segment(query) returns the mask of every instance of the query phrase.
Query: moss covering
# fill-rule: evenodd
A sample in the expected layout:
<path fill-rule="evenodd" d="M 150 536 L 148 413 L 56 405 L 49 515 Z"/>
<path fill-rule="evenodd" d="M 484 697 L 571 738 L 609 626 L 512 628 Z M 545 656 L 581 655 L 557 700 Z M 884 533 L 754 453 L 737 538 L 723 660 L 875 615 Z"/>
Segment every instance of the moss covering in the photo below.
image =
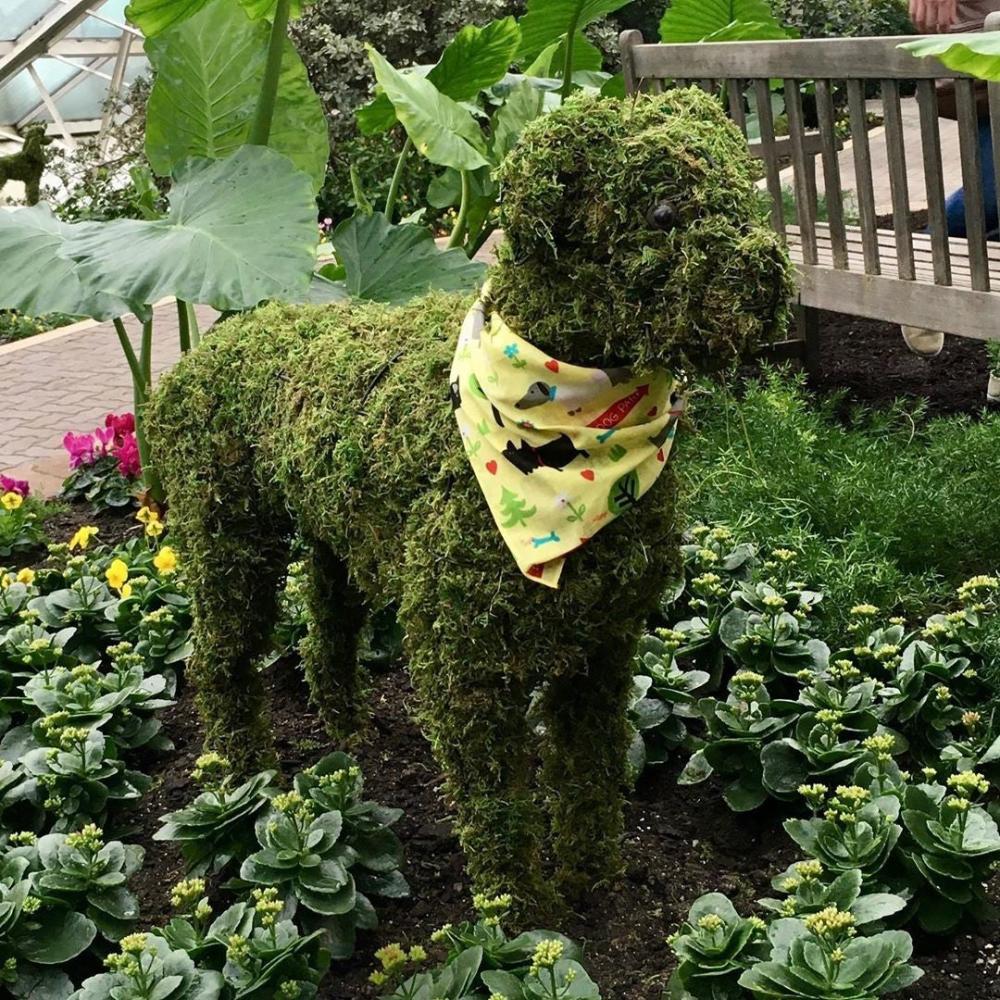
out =
<path fill-rule="evenodd" d="M 249 661 L 269 629 L 293 523 L 313 545 L 310 600 L 314 625 L 305 656 L 315 702 L 333 736 L 342 739 L 364 713 L 355 649 L 364 607 L 397 602 L 422 721 L 447 776 L 471 873 L 480 891 L 511 891 L 526 909 L 547 909 L 562 894 L 576 895 L 618 871 L 627 745 L 625 708 L 634 643 L 677 562 L 673 469 L 667 469 L 637 507 L 611 523 L 569 559 L 557 592 L 525 579 L 500 540 L 463 449 L 449 401 L 448 372 L 468 297 L 431 294 L 398 310 L 369 303 L 316 307 L 267 306 L 223 325 L 164 379 L 151 404 L 150 426 L 191 579 L 196 620 L 194 674 L 211 742 L 249 767 L 269 751 L 259 682 Z M 502 171 L 509 243 L 493 276 L 504 316 L 520 334 L 559 358 L 589 366 L 707 364 L 755 345 L 777 331 L 784 317 L 788 267 L 776 240 L 759 222 L 748 157 L 711 98 L 693 92 L 622 103 L 578 98 L 533 124 Z M 666 198 L 675 203 L 679 226 L 668 234 L 650 229 L 646 210 Z M 546 734 L 539 740 L 525 719 L 529 701 L 539 689 Z"/>

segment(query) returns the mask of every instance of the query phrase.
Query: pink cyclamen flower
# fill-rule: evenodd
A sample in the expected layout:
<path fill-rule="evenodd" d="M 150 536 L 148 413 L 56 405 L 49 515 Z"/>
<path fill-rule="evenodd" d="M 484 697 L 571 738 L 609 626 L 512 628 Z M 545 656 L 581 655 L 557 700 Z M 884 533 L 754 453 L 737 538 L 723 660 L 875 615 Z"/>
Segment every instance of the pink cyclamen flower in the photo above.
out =
<path fill-rule="evenodd" d="M 0 474 L 0 494 L 13 492 L 25 497 L 29 496 L 30 487 L 27 481 L 13 479 L 4 475 Z"/>
<path fill-rule="evenodd" d="M 124 439 L 126 435 L 135 431 L 135 422 L 134 415 L 130 412 L 126 412 L 119 415 L 111 413 L 107 414 L 105 421 L 105 427 L 111 429 L 115 441 L 119 443 Z"/>
<path fill-rule="evenodd" d="M 75 434 L 71 432 L 67 432 L 63 439 L 63 445 L 69 455 L 71 469 L 76 469 L 83 465 L 90 464 L 95 460 L 95 442 L 93 434 Z"/>
<path fill-rule="evenodd" d="M 116 451 L 120 473 L 128 479 L 137 478 L 141 472 L 141 461 L 137 441 L 134 433 L 128 432 L 124 436 Z"/>

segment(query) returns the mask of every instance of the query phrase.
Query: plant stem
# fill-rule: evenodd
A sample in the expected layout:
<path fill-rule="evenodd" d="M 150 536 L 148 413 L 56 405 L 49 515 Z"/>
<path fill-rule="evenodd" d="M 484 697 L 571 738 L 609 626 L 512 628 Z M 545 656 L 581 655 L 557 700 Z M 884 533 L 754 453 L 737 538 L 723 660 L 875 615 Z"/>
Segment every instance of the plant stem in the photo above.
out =
<path fill-rule="evenodd" d="M 123 322 L 120 317 L 115 317 L 112 322 L 129 366 L 132 377 L 135 403 L 137 410 L 139 405 L 144 399 L 144 383 L 142 370 Z"/>
<path fill-rule="evenodd" d="M 190 317 L 187 306 L 187 303 L 180 299 L 176 299 L 176 305 L 178 320 L 180 349 L 183 354 L 187 353 L 191 350 L 192 344 L 191 340 Z"/>
<path fill-rule="evenodd" d="M 247 144 L 263 146 L 268 144 L 276 101 L 282 59 L 286 40 L 290 6 L 290 0 L 277 0 L 272 24 L 265 70 L 254 118 Z"/>
<path fill-rule="evenodd" d="M 572 72 L 575 38 L 577 27 L 578 17 L 574 17 L 571 22 L 564 43 L 565 47 L 563 71 L 563 81 L 560 90 L 560 103 L 564 102 L 571 92 L 572 86 Z"/>
<path fill-rule="evenodd" d="M 461 201 L 458 216 L 447 246 L 449 249 L 460 246 L 465 236 L 468 214 L 470 209 L 472 197 L 471 186 L 471 173 L 464 169 L 461 173 Z"/>
<path fill-rule="evenodd" d="M 406 160 L 413 144 L 408 134 L 399 155 L 391 181 L 384 208 L 384 214 L 391 224 L 393 220 L 393 215 L 404 170 Z"/>
<path fill-rule="evenodd" d="M 185 306 L 188 318 L 188 324 L 190 331 L 192 349 L 200 345 L 200 330 L 198 320 L 192 303 L 186 301 Z"/>
<path fill-rule="evenodd" d="M 142 395 L 141 404 L 137 405 L 135 415 L 137 442 L 144 479 L 154 499 L 160 502 L 164 499 L 163 489 L 157 473 L 152 463 L 150 450 L 145 431 L 145 422 L 144 405 L 148 400 L 152 390 L 152 347 L 153 325 L 151 318 L 143 323 L 139 365 L 142 375 Z"/>

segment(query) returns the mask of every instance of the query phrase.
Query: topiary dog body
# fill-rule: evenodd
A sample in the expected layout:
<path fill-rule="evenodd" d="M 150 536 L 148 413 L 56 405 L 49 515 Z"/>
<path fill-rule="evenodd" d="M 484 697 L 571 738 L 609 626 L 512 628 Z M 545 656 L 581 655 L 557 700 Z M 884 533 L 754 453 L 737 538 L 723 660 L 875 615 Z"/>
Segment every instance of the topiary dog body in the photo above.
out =
<path fill-rule="evenodd" d="M 544 909 L 559 892 L 577 894 L 618 871 L 628 736 L 625 715 L 635 643 L 678 563 L 672 470 L 668 467 L 641 501 L 569 556 L 557 591 L 537 585 L 519 572 L 487 510 L 453 417 L 449 371 L 469 297 L 433 293 L 402 308 L 356 303 L 326 307 L 268 306 L 225 323 L 163 380 L 148 414 L 193 592 L 196 654 L 191 666 L 211 745 L 247 765 L 268 752 L 270 741 L 262 681 L 252 662 L 267 642 L 294 531 L 309 541 L 311 629 L 303 652 L 313 702 L 332 734 L 342 739 L 364 719 L 363 682 L 355 660 L 366 609 L 396 603 L 424 728 L 446 773 L 472 875 L 481 891 L 510 891 L 524 904 Z M 579 97 L 529 125 L 501 169 L 505 241 L 491 275 L 492 301 L 510 328 L 554 358 L 606 370 L 667 368 L 675 373 L 719 365 L 772 338 L 783 324 L 790 289 L 788 263 L 777 239 L 764 225 L 745 144 L 712 98 L 692 89 L 624 102 Z M 543 731 L 527 718 L 534 696 Z"/>

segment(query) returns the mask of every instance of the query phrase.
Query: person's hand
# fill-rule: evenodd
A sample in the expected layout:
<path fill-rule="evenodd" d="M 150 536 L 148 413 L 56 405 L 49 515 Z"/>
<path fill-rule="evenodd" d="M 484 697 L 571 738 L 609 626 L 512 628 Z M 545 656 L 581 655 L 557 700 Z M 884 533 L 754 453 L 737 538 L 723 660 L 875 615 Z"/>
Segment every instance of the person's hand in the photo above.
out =
<path fill-rule="evenodd" d="M 957 0 L 909 0 L 909 9 L 910 17 L 918 31 L 925 33 L 943 33 L 949 31 L 957 18 Z"/>

